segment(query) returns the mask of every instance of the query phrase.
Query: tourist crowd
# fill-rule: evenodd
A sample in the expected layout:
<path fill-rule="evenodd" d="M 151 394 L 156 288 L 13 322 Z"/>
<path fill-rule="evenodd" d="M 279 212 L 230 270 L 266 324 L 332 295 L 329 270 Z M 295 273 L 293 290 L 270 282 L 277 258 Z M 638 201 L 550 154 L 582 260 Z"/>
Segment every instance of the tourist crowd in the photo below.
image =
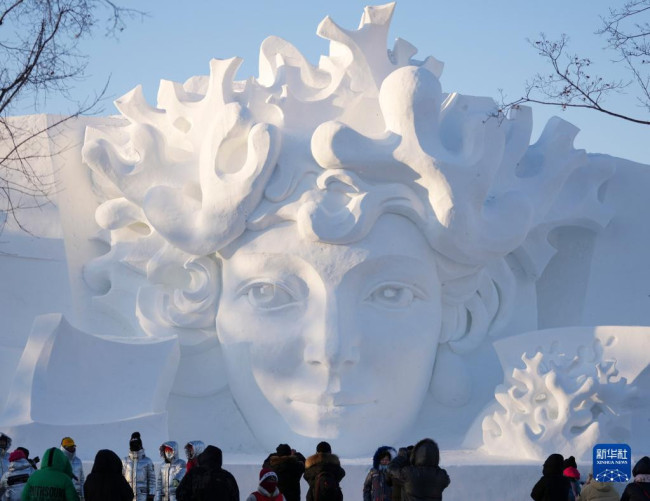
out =
<path fill-rule="evenodd" d="M 85 478 L 81 460 L 76 456 L 76 445 L 72 437 L 63 437 L 59 447 L 47 448 L 42 458 L 29 458 L 29 451 L 21 446 L 11 451 L 11 439 L 0 432 L 0 501 L 240 501 L 239 488 L 233 475 L 223 468 L 222 451 L 218 447 L 191 440 L 184 447 L 186 461 L 180 457 L 177 441 L 166 441 L 160 445 L 159 452 L 163 462 L 156 475 L 153 462 L 145 453 L 140 433 L 134 432 L 130 438 L 128 455 L 121 460 L 112 450 L 104 449 L 97 452 L 90 474 Z M 449 474 L 439 466 L 440 454 L 436 441 L 426 438 L 413 445 L 396 450 L 387 446 L 379 447 L 373 457 L 372 465 L 362 486 L 363 501 L 441 501 L 443 490 L 450 485 Z M 300 481 L 303 476 L 309 486 L 305 501 L 344 501 L 340 483 L 346 473 L 328 442 L 319 442 L 315 454 L 306 458 L 287 444 L 281 444 L 263 461 L 257 489 L 248 496 L 246 501 L 301 501 Z M 565 459 L 561 454 L 551 454 L 544 463 L 542 476 L 532 489 L 531 498 L 536 501 L 637 501 L 650 499 L 650 459 L 646 456 L 637 462 L 633 470 L 634 481 L 627 485 L 620 499 L 612 483 L 595 481 L 591 476 L 583 484 L 574 456 Z"/>

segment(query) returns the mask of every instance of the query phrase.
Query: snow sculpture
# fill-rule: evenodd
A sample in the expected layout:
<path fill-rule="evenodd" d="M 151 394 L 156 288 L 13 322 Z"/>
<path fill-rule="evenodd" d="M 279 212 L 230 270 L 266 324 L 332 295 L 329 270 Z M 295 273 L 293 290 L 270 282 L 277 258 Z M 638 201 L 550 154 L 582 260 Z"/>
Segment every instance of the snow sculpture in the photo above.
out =
<path fill-rule="evenodd" d="M 498 386 L 495 398 L 506 412 L 495 412 L 493 416 L 486 417 L 483 422 L 485 448 L 493 454 L 542 460 L 553 450 L 566 456 L 574 455 L 585 460 L 589 460 L 594 444 L 600 442 L 619 443 L 629 441 L 630 437 L 625 428 L 616 428 L 630 411 L 626 406 L 635 392 L 635 388 L 627 384 L 627 380 L 619 375 L 615 361 L 602 359 L 602 347 L 597 339 L 588 354 L 578 353 L 572 355 L 550 351 L 536 353 L 533 357 L 521 356 L 526 369 L 515 368 L 506 385 Z"/>
<path fill-rule="evenodd" d="M 22 426 L 23 436 L 29 436 L 30 444 L 52 443 L 52 432 L 84 435 L 89 432 L 96 435 L 95 444 L 106 447 L 121 442 L 134 426 L 146 426 L 149 435 L 165 436 L 167 432 L 166 406 L 179 358 L 178 341 L 173 337 L 145 339 L 141 338 L 119 339 L 91 335 L 74 328 L 59 314 L 39 316 L 35 321 L 29 339 L 15 373 L 13 383 L 2 418 L 2 427 Z M 156 364 L 163 369 L 160 373 L 153 373 L 142 369 Z"/>
<path fill-rule="evenodd" d="M 554 117 L 535 143 L 531 145 L 532 115 L 524 106 L 508 117 L 498 116 L 492 99 L 443 93 L 439 81 L 443 64 L 433 58 L 417 61 L 415 48 L 399 38 L 391 51 L 385 44 L 394 4 L 366 8 L 358 30 L 345 30 L 326 17 L 317 32 L 330 41 L 330 52 L 312 67 L 294 46 L 274 36 L 262 42 L 259 77 L 235 81 L 239 59 L 211 61 L 209 76 L 196 76 L 183 83 L 161 82 L 156 107 L 147 104 L 139 87 L 116 102 L 121 118 L 82 119 L 69 134 L 73 143 L 83 141 L 83 149 L 70 148 L 50 166 L 61 186 L 74 189 L 75 197 L 63 197 L 56 206 L 65 246 L 74 312 L 62 299 L 70 325 L 57 316 L 37 319 L 25 346 L 16 340 L 8 351 L 0 337 L 0 376 L 17 372 L 10 390 L 0 389 L 0 428 L 30 447 L 72 434 L 88 450 L 113 446 L 136 429 L 147 430 L 148 441 L 205 439 L 230 452 L 262 453 L 285 441 L 305 453 L 324 438 L 344 457 L 371 453 L 379 443 L 413 443 L 425 435 L 434 436 L 444 449 L 481 449 L 489 454 L 540 459 L 570 443 L 583 454 L 595 439 L 633 439 L 640 449 L 650 445 L 637 431 L 647 427 L 648 362 L 643 350 L 650 333 L 647 327 L 583 327 L 610 324 L 649 325 L 647 247 L 650 237 L 645 234 L 650 168 L 602 155 L 589 155 L 573 147 L 576 128 Z M 88 385 L 66 389 L 80 369 Z M 143 372 L 137 386 L 131 385 L 135 368 Z M 42 288 L 34 303 L 49 300 Z M 25 274 L 25 263 L 9 276 Z"/>
<path fill-rule="evenodd" d="M 496 108 L 491 99 L 443 93 L 439 81 L 443 64 L 433 58 L 414 60 L 415 48 L 399 38 L 391 51 L 384 49 L 394 4 L 366 8 L 358 30 L 348 32 L 326 17 L 317 33 L 330 41 L 330 53 L 314 68 L 290 43 L 271 36 L 260 47 L 260 77 L 234 82 L 239 59 L 212 60 L 209 77 L 195 77 L 183 84 L 161 81 L 156 108 L 147 104 L 139 87 L 115 102 L 126 122 L 87 130 L 82 154 L 105 201 L 96 212 L 97 223 L 108 232 L 111 251 L 87 267 L 86 278 L 102 294 L 124 279 L 126 266 L 137 292 L 137 320 L 148 336 L 178 335 L 182 347 L 176 393 L 197 396 L 227 384 L 255 437 L 268 449 L 282 436 L 300 448 L 316 438 L 329 439 L 340 453 L 353 454 L 399 438 L 414 423 L 429 388 L 441 405 L 462 406 L 471 396 L 460 356 L 473 350 L 508 320 L 517 287 L 512 262 L 523 268 L 532 284 L 553 254 L 545 235 L 561 225 L 604 226 L 610 215 L 597 199 L 597 190 L 613 171 L 608 164 L 590 165 L 584 152 L 571 146 L 577 129 L 559 118 L 550 121 L 538 142 L 531 146 L 532 111 L 523 107 L 509 117 L 489 118 Z M 199 387 L 182 381 L 192 370 L 201 372 Z M 204 353 L 203 365 L 182 355 Z M 109 293 L 103 300 L 108 304 L 117 299 Z"/>

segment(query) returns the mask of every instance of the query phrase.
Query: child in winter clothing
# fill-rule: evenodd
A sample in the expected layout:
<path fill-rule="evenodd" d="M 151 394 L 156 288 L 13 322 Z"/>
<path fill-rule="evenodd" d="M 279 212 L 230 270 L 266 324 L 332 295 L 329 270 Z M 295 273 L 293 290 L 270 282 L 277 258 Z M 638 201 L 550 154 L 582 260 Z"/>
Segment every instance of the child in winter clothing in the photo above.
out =
<path fill-rule="evenodd" d="M 391 501 L 392 493 L 392 487 L 387 483 L 388 478 L 387 471 L 388 465 L 396 455 L 396 451 L 392 448 L 387 446 L 383 446 L 378 448 L 373 457 L 373 466 L 369 472 L 364 482 L 363 491 L 363 501 Z"/>
<path fill-rule="evenodd" d="M 275 472 L 268 468 L 262 468 L 259 475 L 259 485 L 257 491 L 250 494 L 246 501 L 285 501 L 284 497 L 280 492 L 278 488 L 278 478 Z"/>
<path fill-rule="evenodd" d="M 563 472 L 563 476 L 569 479 L 570 484 L 571 488 L 569 492 L 569 501 L 575 501 L 579 496 L 581 491 L 580 478 L 580 474 L 577 468 L 577 464 L 575 460 L 574 456 L 570 456 L 569 458 L 565 459 L 563 464 L 564 468 Z"/>

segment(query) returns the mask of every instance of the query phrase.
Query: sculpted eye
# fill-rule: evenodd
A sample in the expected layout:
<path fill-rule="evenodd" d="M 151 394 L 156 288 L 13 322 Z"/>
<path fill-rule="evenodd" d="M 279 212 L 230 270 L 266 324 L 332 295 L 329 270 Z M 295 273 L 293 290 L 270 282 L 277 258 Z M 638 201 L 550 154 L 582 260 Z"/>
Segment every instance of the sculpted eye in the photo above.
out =
<path fill-rule="evenodd" d="M 400 309 L 409 307 L 416 298 L 422 298 L 423 294 L 413 287 L 397 283 L 384 284 L 372 290 L 365 300 L 367 302 L 378 307 L 394 309 Z"/>
<path fill-rule="evenodd" d="M 276 283 L 264 282 L 258 282 L 249 285 L 240 293 L 246 296 L 248 301 L 253 307 L 262 309 L 273 310 L 278 309 L 295 304 L 298 300 L 290 290 L 282 285 Z"/>

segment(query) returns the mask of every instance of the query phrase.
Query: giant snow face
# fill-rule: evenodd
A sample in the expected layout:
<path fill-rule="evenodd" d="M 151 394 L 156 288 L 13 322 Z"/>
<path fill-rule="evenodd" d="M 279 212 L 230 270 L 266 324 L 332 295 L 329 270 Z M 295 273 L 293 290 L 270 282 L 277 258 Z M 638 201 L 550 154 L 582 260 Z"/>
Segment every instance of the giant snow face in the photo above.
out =
<path fill-rule="evenodd" d="M 336 450 L 346 453 L 355 449 L 372 450 L 378 437 L 390 441 L 396 439 L 418 414 L 431 377 L 441 326 L 441 295 L 434 252 L 411 221 L 400 216 L 387 215 L 380 219 L 366 238 L 350 245 L 334 245 L 306 240 L 299 235 L 294 224 L 274 227 L 262 232 L 249 232 L 223 253 L 222 291 L 217 319 L 217 331 L 223 350 L 233 396 L 256 437 L 269 448 L 292 431 L 299 436 L 330 439 Z"/>

